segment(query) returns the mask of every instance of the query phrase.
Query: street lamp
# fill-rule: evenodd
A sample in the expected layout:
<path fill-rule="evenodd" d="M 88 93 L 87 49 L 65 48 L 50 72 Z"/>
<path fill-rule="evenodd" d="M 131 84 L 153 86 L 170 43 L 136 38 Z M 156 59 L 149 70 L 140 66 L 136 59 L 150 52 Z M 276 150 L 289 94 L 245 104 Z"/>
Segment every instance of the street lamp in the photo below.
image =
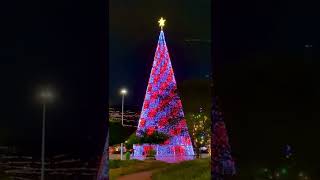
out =
<path fill-rule="evenodd" d="M 42 142 L 41 159 L 41 180 L 44 180 L 45 158 L 45 128 L 46 108 L 46 104 L 50 102 L 52 100 L 53 96 L 52 92 L 50 90 L 46 89 L 45 89 L 40 93 L 40 97 L 42 101 L 43 105 L 43 111 L 42 128 Z"/>
<path fill-rule="evenodd" d="M 121 89 L 120 93 L 122 94 L 122 113 L 121 118 L 122 126 L 124 126 L 123 122 L 124 112 L 124 97 L 127 93 L 127 90 L 125 89 Z M 121 148 L 120 152 L 121 150 L 120 159 L 123 160 L 123 143 L 121 143 Z"/>
<path fill-rule="evenodd" d="M 122 98 L 122 113 L 121 118 L 122 126 L 124 126 L 123 122 L 124 112 L 124 97 L 127 93 L 127 90 L 125 89 L 121 89 L 120 94 L 121 92 Z"/>

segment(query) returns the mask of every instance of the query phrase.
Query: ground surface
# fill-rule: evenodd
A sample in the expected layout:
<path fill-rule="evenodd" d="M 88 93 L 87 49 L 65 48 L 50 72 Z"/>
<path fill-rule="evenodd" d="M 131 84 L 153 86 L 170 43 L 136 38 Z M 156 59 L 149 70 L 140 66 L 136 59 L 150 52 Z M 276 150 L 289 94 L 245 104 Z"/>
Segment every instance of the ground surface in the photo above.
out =
<path fill-rule="evenodd" d="M 152 180 L 210 180 L 211 178 L 210 160 L 211 159 L 208 158 L 204 159 L 198 159 L 190 161 L 186 161 L 176 164 L 170 164 L 170 165 L 156 171 L 152 174 Z"/>
<path fill-rule="evenodd" d="M 110 171 L 109 169 L 110 176 L 110 180 L 116 180 L 120 177 L 140 172 L 144 172 L 162 168 L 168 166 L 168 164 L 160 161 L 150 160 L 141 161 L 135 160 L 122 161 L 118 160 L 110 160 Z"/>
<path fill-rule="evenodd" d="M 141 180 L 152 180 L 152 171 L 143 171 L 145 172 L 141 172 L 127 175 L 119 177 L 117 180 L 136 180 L 134 179 Z"/>
<path fill-rule="evenodd" d="M 129 180 L 133 179 L 146 180 L 210 180 L 210 158 L 200 159 L 174 164 L 170 164 L 158 161 L 152 160 L 139 161 L 135 160 L 125 161 L 110 161 L 112 165 L 111 164 L 110 171 L 110 180 Z"/>

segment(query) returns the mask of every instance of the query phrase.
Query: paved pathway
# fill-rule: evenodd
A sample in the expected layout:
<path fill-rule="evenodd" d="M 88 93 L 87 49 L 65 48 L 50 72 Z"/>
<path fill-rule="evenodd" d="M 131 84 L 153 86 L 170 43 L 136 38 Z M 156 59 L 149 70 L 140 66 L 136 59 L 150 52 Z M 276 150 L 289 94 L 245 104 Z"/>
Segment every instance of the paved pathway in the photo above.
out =
<path fill-rule="evenodd" d="M 120 177 L 116 180 L 151 180 L 152 175 L 152 171 L 144 171 L 142 172 L 136 173 L 123 176 Z"/>

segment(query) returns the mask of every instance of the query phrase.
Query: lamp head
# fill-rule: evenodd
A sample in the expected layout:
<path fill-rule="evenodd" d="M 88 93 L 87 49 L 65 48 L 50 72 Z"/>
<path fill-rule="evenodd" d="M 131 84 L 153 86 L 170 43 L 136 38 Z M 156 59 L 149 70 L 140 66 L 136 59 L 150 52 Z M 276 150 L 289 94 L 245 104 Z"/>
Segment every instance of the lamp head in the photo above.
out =
<path fill-rule="evenodd" d="M 40 91 L 40 98 L 43 102 L 48 103 L 46 102 L 51 102 L 53 100 L 54 96 L 53 92 L 47 88 Z"/>
<path fill-rule="evenodd" d="M 120 93 L 123 95 L 126 95 L 127 94 L 127 90 L 125 89 L 121 89 Z"/>

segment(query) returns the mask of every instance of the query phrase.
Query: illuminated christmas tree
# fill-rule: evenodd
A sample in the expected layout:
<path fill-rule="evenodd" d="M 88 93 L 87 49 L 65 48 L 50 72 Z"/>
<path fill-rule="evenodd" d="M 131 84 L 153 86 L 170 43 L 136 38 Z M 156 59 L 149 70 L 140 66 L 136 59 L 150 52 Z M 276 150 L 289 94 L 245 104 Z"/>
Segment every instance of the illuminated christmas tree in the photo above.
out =
<path fill-rule="evenodd" d="M 105 144 L 104 149 L 103 155 L 102 156 L 100 165 L 97 177 L 97 180 L 109 180 L 109 161 L 108 157 L 109 153 L 108 149 L 109 145 L 109 133 L 108 133 Z"/>
<path fill-rule="evenodd" d="M 211 125 L 211 120 L 212 119 L 207 116 L 205 110 L 204 112 L 202 108 L 199 109 L 201 110 L 197 113 L 188 114 L 187 117 L 188 122 L 188 126 L 190 133 L 191 138 L 193 145 L 194 148 L 195 146 L 195 151 L 198 157 L 200 154 L 200 147 L 204 147 L 208 148 L 209 153 L 210 152 L 211 138 L 211 128 L 209 128 Z"/>
<path fill-rule="evenodd" d="M 211 156 L 212 162 L 211 160 L 212 166 L 212 176 L 214 180 L 223 180 L 223 177 L 227 175 L 234 175 L 235 173 L 235 167 L 233 159 L 231 155 L 231 148 L 229 144 L 228 136 L 225 124 L 223 119 L 223 115 L 219 107 L 217 101 L 217 100 L 216 96 L 213 100 L 213 106 L 212 115 L 213 119 L 212 128 L 212 138 L 211 142 L 212 142 L 211 146 L 212 150 Z"/>
<path fill-rule="evenodd" d="M 165 20 L 162 17 L 159 22 L 161 28 L 152 68 L 148 84 L 142 109 L 137 130 L 137 136 L 141 136 L 141 134 L 147 134 L 152 135 L 155 131 L 166 134 L 171 137 L 162 144 L 150 145 L 146 144 L 133 146 L 134 150 L 134 155 L 133 157 L 138 159 L 143 158 L 150 149 L 155 150 L 156 152 L 156 159 L 160 160 L 164 160 L 167 158 L 173 157 L 177 160 L 182 160 L 193 159 L 194 153 L 185 118 L 184 119 L 184 114 L 181 101 L 178 95 L 176 82 L 164 36 L 163 28 Z"/>

